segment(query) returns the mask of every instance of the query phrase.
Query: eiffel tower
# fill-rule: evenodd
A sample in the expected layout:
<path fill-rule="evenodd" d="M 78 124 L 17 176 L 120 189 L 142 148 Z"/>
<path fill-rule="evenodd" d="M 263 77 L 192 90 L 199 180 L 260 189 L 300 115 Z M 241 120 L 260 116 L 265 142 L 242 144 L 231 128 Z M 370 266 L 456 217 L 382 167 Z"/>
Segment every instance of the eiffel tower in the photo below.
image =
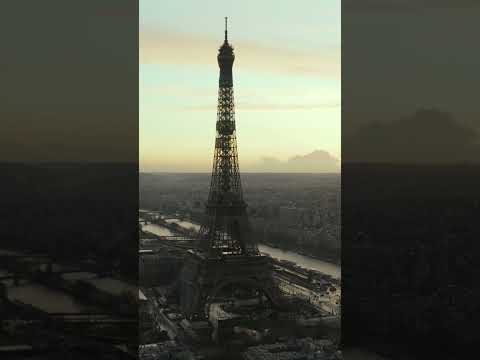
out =
<path fill-rule="evenodd" d="M 183 311 L 187 316 L 208 317 L 209 304 L 225 286 L 240 286 L 263 292 L 273 303 L 277 302 L 276 287 L 273 281 L 271 265 L 268 258 L 260 254 L 251 232 L 246 210 L 247 206 L 243 198 L 238 160 L 235 120 L 232 68 L 235 57 L 232 46 L 228 43 L 227 18 L 225 18 L 225 38 L 217 57 L 220 70 L 214 158 L 209 195 L 206 208 L 208 219 L 200 229 L 197 249 L 189 251 L 180 279 L 180 304 Z"/>

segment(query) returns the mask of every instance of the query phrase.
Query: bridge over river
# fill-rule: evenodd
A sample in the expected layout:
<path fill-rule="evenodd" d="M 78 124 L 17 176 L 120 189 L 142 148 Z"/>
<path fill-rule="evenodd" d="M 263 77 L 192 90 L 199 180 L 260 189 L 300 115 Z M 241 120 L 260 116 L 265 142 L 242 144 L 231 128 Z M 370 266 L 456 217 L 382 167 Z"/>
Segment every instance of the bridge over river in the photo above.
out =
<path fill-rule="evenodd" d="M 263 244 L 259 244 L 259 249 L 261 252 L 279 260 L 286 260 L 295 263 L 304 268 L 318 271 L 331 276 L 336 279 L 341 279 L 341 269 L 339 265 L 303 255 L 293 252 L 271 247 Z M 143 230 L 165 240 L 180 240 L 181 236 L 173 230 L 162 225 L 149 223 L 151 224 L 141 226 Z M 167 220 L 187 229 L 199 229 L 200 225 L 185 221 L 181 221 L 177 219 L 169 219 Z M 185 246 L 187 244 L 187 239 L 183 237 Z"/>

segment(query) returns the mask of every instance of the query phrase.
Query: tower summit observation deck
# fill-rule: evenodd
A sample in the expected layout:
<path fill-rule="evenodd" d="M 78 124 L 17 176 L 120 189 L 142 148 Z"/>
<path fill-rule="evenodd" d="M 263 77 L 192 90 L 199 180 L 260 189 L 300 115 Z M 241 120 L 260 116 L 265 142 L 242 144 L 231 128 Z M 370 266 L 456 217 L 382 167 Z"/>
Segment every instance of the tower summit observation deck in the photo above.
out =
<path fill-rule="evenodd" d="M 219 49 L 219 53 L 217 57 L 218 64 L 220 69 L 219 87 L 233 87 L 232 69 L 235 56 L 233 51 L 233 47 L 229 44 L 228 39 L 228 27 L 227 18 L 225 18 L 225 37 L 224 42 Z"/>
<path fill-rule="evenodd" d="M 225 288 L 246 288 L 253 293 L 263 293 L 273 304 L 277 303 L 277 290 L 272 277 L 272 266 L 267 257 L 260 254 L 256 243 L 253 238 L 246 211 L 246 204 L 243 199 L 238 160 L 235 119 L 232 68 L 235 57 L 232 46 L 228 43 L 227 17 L 225 20 L 225 39 L 219 50 L 217 59 L 220 70 L 215 145 L 210 189 L 206 207 L 207 220 L 202 226 L 199 232 L 197 249 L 190 251 L 185 261 L 180 278 L 180 303 L 182 310 L 187 317 L 208 317 L 210 306 Z"/>

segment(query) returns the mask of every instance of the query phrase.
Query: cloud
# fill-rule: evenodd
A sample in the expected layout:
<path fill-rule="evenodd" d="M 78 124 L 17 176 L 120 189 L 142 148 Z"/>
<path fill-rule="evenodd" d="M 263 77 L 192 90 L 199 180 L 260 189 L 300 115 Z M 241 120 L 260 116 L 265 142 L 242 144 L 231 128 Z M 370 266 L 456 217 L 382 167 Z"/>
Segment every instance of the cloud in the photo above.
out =
<path fill-rule="evenodd" d="M 286 161 L 281 161 L 273 157 L 264 157 L 257 163 L 247 168 L 247 171 L 260 172 L 293 172 L 316 173 L 336 173 L 340 171 L 340 161 L 336 158 L 327 152 L 322 150 L 316 150 L 311 153 L 304 155 L 295 156 Z"/>
<path fill-rule="evenodd" d="M 235 100 L 236 108 L 245 111 L 283 111 L 306 110 L 314 110 L 333 109 L 341 107 L 341 101 L 332 101 L 324 102 L 315 100 L 321 97 L 318 93 L 314 93 L 310 90 L 302 91 L 301 89 L 293 91 L 289 88 L 274 87 L 276 88 L 262 88 L 262 93 L 268 94 L 268 99 L 264 99 L 259 93 L 258 89 L 251 88 L 241 90 L 241 94 L 235 96 Z M 194 105 L 174 105 L 168 107 L 174 110 L 191 111 L 211 111 L 216 109 L 217 105 L 216 101 L 218 96 L 216 87 L 193 87 L 187 84 L 154 84 L 146 85 L 140 84 L 140 91 L 141 97 L 147 95 L 152 95 L 162 99 L 168 97 L 172 97 L 184 101 L 186 96 L 199 101 Z"/>
<path fill-rule="evenodd" d="M 283 48 L 276 48 L 250 42 L 239 41 L 233 43 L 237 54 L 236 63 L 241 64 L 242 68 L 277 73 L 284 73 L 300 75 L 319 76 L 335 78 L 340 78 L 340 47 L 322 50 L 315 50 L 302 52 Z M 184 34 L 163 29 L 154 29 L 147 27 L 142 27 L 140 33 L 140 64 L 187 64 L 217 66 L 215 58 L 218 48 L 221 44 L 218 39 L 203 37 L 198 35 Z"/>
<path fill-rule="evenodd" d="M 186 85 L 165 84 L 159 85 L 145 85 L 141 84 L 140 89 L 141 94 L 152 94 L 158 96 L 173 96 L 183 98 L 186 96 L 195 97 L 200 97 L 200 98 L 216 96 L 216 91 L 210 88 L 200 87 L 197 88 Z"/>
<path fill-rule="evenodd" d="M 343 160 L 348 161 L 384 162 L 403 163 L 449 163 L 480 162 L 480 136 L 475 129 L 456 122 L 450 113 L 432 109 L 422 109 L 407 117 L 391 122 L 372 122 L 362 126 L 358 131 L 342 141 Z"/>
<path fill-rule="evenodd" d="M 249 103 L 237 102 L 236 109 L 242 111 L 287 111 L 310 110 L 316 110 L 336 108 L 340 108 L 341 104 L 339 103 L 334 103 L 314 104 L 316 103 L 308 104 L 286 104 L 264 103 Z M 215 104 L 208 104 L 210 105 L 187 106 L 180 108 L 185 111 L 212 111 L 216 109 L 217 105 Z"/>

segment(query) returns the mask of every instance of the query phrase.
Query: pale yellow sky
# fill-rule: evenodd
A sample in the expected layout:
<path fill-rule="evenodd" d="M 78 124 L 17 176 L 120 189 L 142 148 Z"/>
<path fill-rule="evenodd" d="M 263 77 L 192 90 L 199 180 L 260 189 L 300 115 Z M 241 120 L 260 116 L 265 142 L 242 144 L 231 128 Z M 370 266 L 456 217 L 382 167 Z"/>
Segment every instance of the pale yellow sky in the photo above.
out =
<path fill-rule="evenodd" d="M 341 133 L 340 118 L 340 1 L 301 1 L 280 6 L 272 1 L 259 2 L 249 1 L 228 4 L 220 1 L 207 1 L 199 8 L 198 2 L 178 4 L 172 1 L 163 2 L 161 7 L 156 1 L 142 0 L 140 7 L 140 169 L 150 171 L 210 171 L 214 145 L 218 78 L 217 51 L 223 40 L 223 16 L 229 16 L 229 38 L 235 49 L 234 78 L 238 148 L 241 169 L 247 169 L 255 164 L 263 157 L 273 157 L 283 161 L 295 155 L 303 155 L 316 150 L 324 150 L 339 158 Z M 271 6 L 276 6 L 275 17 L 271 12 Z"/>

